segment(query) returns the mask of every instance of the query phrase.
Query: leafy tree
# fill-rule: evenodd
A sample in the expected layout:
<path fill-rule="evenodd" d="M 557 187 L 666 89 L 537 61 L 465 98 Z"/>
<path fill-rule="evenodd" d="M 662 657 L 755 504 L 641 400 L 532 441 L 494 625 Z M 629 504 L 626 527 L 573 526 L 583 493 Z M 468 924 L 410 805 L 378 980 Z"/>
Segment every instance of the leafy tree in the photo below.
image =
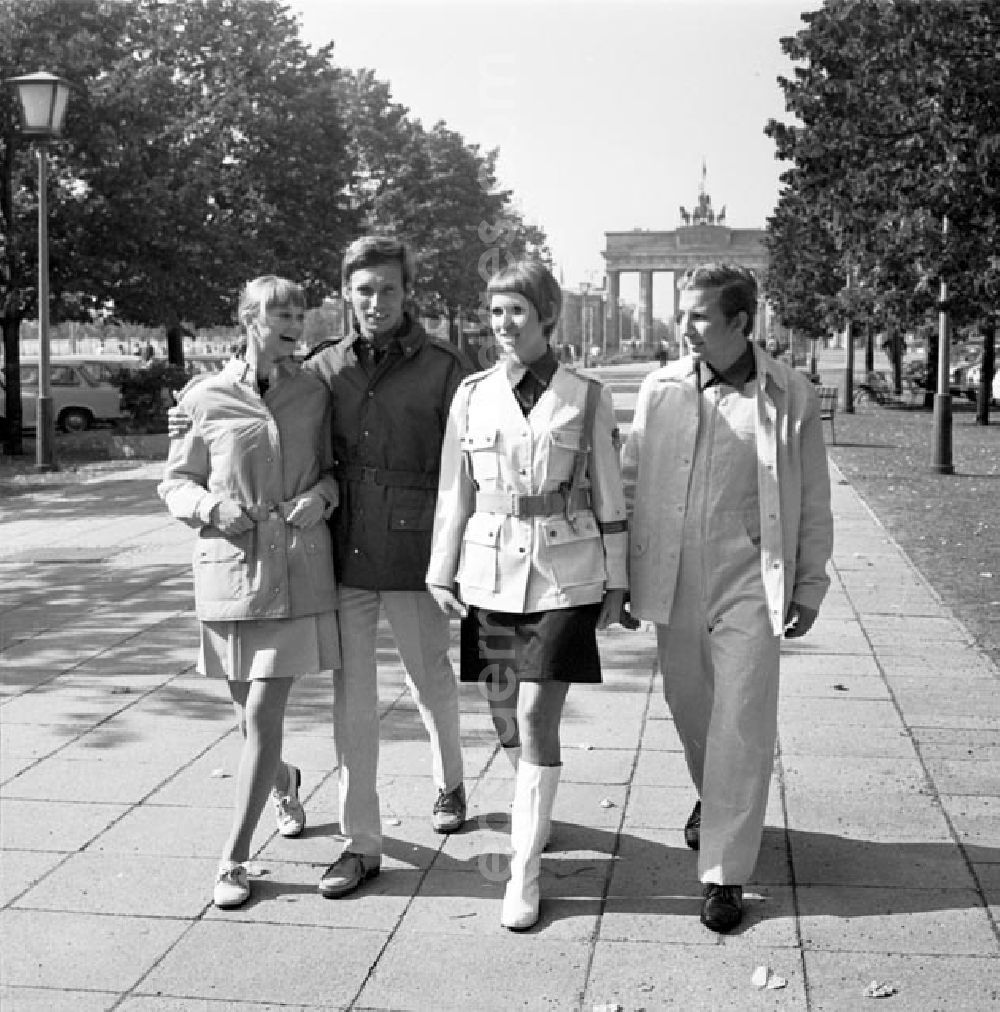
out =
<path fill-rule="evenodd" d="M 366 230 L 391 232 L 406 240 L 418 257 L 415 297 L 422 313 L 446 314 L 453 325 L 458 312 L 473 312 L 479 305 L 487 277 L 514 255 L 548 255 L 544 232 L 526 223 L 511 203 L 511 192 L 498 187 L 495 169 L 497 151 L 484 152 L 440 121 L 428 131 L 402 104 L 393 101 L 389 85 L 377 79 L 371 69 L 343 74 L 340 89 L 350 135 L 350 146 L 357 173 L 352 194 L 355 208 Z"/>
<path fill-rule="evenodd" d="M 794 125 L 771 121 L 765 131 L 775 140 L 778 157 L 792 162 L 770 230 L 773 258 L 771 284 L 784 312 L 808 315 L 810 297 L 803 292 L 811 277 L 821 279 L 830 273 L 831 250 L 817 219 L 833 234 L 840 276 L 849 262 L 858 265 L 870 293 L 869 310 L 880 325 L 915 327 L 934 309 L 940 280 L 947 279 L 954 322 L 959 326 L 996 315 L 1000 272 L 995 240 L 1000 220 L 1000 6 L 990 0 L 894 0 L 828 0 L 822 9 L 801 15 L 807 27 L 781 44 L 797 65 L 792 79 L 779 79 Z M 827 321 L 836 318 L 837 306 L 830 304 Z M 950 225 L 947 241 L 942 234 L 945 218 Z"/>
<path fill-rule="evenodd" d="M 179 4 L 152 0 L 60 2 L 56 0 L 14 0 L 0 11 L 0 53 L 6 66 L 29 72 L 41 64 L 75 82 L 80 90 L 71 102 L 65 136 L 55 150 L 50 219 L 52 289 L 58 312 L 84 314 L 112 305 L 119 318 L 166 325 L 179 360 L 179 322 L 211 325 L 232 319 L 234 293 L 247 277 L 272 271 L 301 279 L 317 296 L 335 283 L 338 256 L 355 224 L 345 193 L 352 177 L 335 89 L 338 76 L 329 46 L 311 55 L 300 40 L 296 23 L 277 0 L 185 0 Z M 30 166 L 20 151 L 14 157 L 16 233 L 26 236 L 34 202 Z M 47 39 L 44 57 L 36 48 L 40 38 Z"/>

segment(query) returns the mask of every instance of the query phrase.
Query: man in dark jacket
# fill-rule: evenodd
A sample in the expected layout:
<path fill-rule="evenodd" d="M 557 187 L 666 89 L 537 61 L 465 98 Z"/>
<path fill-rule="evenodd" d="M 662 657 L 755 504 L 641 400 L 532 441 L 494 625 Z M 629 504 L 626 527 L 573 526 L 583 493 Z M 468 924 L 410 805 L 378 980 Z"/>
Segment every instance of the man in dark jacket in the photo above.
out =
<path fill-rule="evenodd" d="M 348 339 L 322 348 L 306 362 L 328 383 L 333 399 L 333 448 L 341 490 L 341 504 L 331 520 L 338 577 L 343 668 L 335 674 L 335 736 L 340 775 L 340 825 L 347 842 L 341 855 L 324 873 L 318 889 L 327 898 L 343 897 L 379 872 L 382 846 L 379 801 L 376 788 L 379 731 L 375 634 L 381 607 L 385 609 L 416 703 L 431 740 L 434 780 L 439 791 L 432 815 L 435 830 L 446 834 L 462 827 L 466 812 L 459 730 L 458 684 L 448 658 L 449 622 L 427 591 L 424 580 L 430 554 L 441 445 L 451 400 L 461 380 L 472 370 L 463 355 L 450 344 L 430 337 L 404 308 L 413 276 L 410 254 L 398 240 L 365 236 L 348 247 L 342 269 L 344 288 L 353 308 L 354 332 Z"/>

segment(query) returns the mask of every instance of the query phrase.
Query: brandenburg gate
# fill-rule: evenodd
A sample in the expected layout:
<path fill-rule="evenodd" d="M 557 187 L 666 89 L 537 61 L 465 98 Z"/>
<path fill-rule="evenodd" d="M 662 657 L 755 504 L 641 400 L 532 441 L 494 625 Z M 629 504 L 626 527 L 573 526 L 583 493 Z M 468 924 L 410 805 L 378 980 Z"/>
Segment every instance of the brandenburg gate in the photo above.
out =
<path fill-rule="evenodd" d="M 762 284 L 768 261 L 763 229 L 730 228 L 725 224 L 726 212 L 725 206 L 717 213 L 713 210 L 710 196 L 705 192 L 705 167 L 697 205 L 691 212 L 680 206 L 681 225 L 671 231 L 652 231 L 639 229 L 623 232 L 606 232 L 606 248 L 602 254 L 606 260 L 607 288 L 607 322 L 608 347 L 618 349 L 621 343 L 621 323 L 619 305 L 621 273 L 638 272 L 640 276 L 640 330 L 643 345 L 648 345 L 652 335 L 653 311 L 652 297 L 653 275 L 656 271 L 673 271 L 673 291 L 671 319 L 675 319 L 678 302 L 678 281 L 687 269 L 708 261 L 724 261 L 752 268 Z M 762 298 L 756 316 L 754 338 L 759 337 L 765 326 L 765 307 Z"/>

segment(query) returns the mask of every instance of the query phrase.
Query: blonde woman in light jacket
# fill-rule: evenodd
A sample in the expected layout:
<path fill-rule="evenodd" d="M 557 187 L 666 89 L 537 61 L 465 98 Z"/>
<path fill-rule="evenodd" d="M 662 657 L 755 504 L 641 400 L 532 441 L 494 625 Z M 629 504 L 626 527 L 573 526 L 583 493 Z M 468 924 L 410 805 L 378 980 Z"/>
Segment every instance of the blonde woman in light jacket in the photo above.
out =
<path fill-rule="evenodd" d="M 305 303 L 302 288 L 284 279 L 266 275 L 249 282 L 240 298 L 239 317 L 246 336 L 245 358 L 230 360 L 221 373 L 188 385 L 178 402 L 193 423 L 184 436 L 173 440 L 159 493 L 172 515 L 199 530 L 193 559 L 196 611 L 201 623 L 200 673 L 227 679 L 244 742 L 239 765 L 234 823 L 225 844 L 212 898 L 217 907 L 239 907 L 251 894 L 246 870 L 251 839 L 269 794 L 274 798 L 279 833 L 297 836 L 306 820 L 298 795 L 300 770 L 281 761 L 284 710 L 294 677 L 340 667 L 337 597 L 329 532 L 325 521 L 338 501 L 337 481 L 324 469 L 329 463 L 329 390 L 318 377 L 300 370 L 291 356 L 303 330 Z"/>
<path fill-rule="evenodd" d="M 446 429 L 427 586 L 442 610 L 462 616 L 461 680 L 482 682 L 502 747 L 517 770 L 511 832 L 511 876 L 505 892 L 500 923 L 514 931 L 529 928 L 538 920 L 540 855 L 546 841 L 560 772 L 559 722 L 570 683 L 601 681 L 595 630 L 620 617 L 626 586 L 627 536 L 614 415 L 610 396 L 600 385 L 557 364 L 548 342 L 561 308 L 561 290 L 550 272 L 539 262 L 521 262 L 503 270 L 489 282 L 492 327 L 506 358 L 492 369 L 465 379 L 456 393 Z"/>

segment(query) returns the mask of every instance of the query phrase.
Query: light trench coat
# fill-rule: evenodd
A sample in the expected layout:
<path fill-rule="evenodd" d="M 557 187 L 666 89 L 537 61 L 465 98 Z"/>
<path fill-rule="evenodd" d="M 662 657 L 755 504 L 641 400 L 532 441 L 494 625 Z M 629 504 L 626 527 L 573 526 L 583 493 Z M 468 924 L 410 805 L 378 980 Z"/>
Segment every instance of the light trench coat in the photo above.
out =
<path fill-rule="evenodd" d="M 816 391 L 804 376 L 755 347 L 756 369 L 756 431 L 761 570 L 772 634 L 780 636 L 790 601 L 818 610 L 830 584 L 825 567 L 832 553 L 833 533 L 828 466 Z M 693 465 L 700 397 L 694 360 L 688 356 L 649 374 L 640 386 L 633 423 L 622 454 L 624 484 L 634 498 L 630 550 L 630 605 L 633 616 L 665 625 L 669 620 L 676 589 L 687 495 Z"/>
<path fill-rule="evenodd" d="M 264 400 L 258 395 L 252 370 L 246 362 L 232 360 L 216 375 L 189 384 L 178 402 L 194 423 L 184 437 L 172 440 L 159 492 L 172 516 L 199 530 L 193 556 L 196 614 L 203 621 L 297 618 L 337 609 L 337 592 L 329 528 L 324 521 L 304 530 L 288 524 L 285 519 L 295 497 L 315 489 L 327 502 L 327 516 L 339 500 L 337 481 L 323 469 L 333 466 L 329 442 L 330 395 L 321 378 L 299 368 L 269 390 Z M 239 503 L 256 524 L 244 534 L 227 536 L 208 522 L 213 507 L 225 498 Z"/>
<path fill-rule="evenodd" d="M 530 495 L 555 491 L 570 481 L 583 445 L 585 404 L 589 380 L 560 365 L 528 416 L 523 415 L 512 388 L 503 364 L 468 378 L 459 386 L 448 415 L 427 583 L 452 588 L 457 580 L 463 602 L 481 608 L 519 614 L 599 602 L 608 589 L 627 588 L 625 508 L 611 394 L 602 387 L 582 487 L 590 491 L 591 507 L 526 518 L 476 507 L 477 492 Z"/>

